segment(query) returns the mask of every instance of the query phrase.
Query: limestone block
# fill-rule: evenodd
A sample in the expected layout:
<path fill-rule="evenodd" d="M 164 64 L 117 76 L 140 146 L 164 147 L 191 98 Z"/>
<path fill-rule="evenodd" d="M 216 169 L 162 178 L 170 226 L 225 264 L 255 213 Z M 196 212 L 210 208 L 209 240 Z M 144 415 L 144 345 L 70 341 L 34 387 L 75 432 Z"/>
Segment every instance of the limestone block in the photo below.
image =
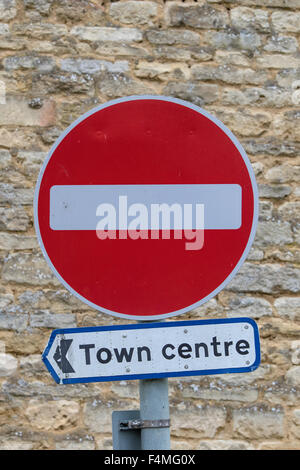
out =
<path fill-rule="evenodd" d="M 60 284 L 56 277 L 53 275 L 44 258 L 41 254 L 36 255 L 29 253 L 19 253 L 17 254 L 12 254 L 5 259 L 2 275 L 2 279 L 7 282 L 13 282 L 18 284 L 33 285 L 37 286 L 54 285 L 56 286 Z"/>
<path fill-rule="evenodd" d="M 112 18 L 116 21 L 126 24 L 134 24 L 132 25 L 141 24 L 151 24 L 152 20 L 156 19 L 158 11 L 158 7 L 157 3 L 150 1 L 130 1 L 112 3 L 110 6 L 109 13 Z"/>
<path fill-rule="evenodd" d="M 55 105 L 53 101 L 49 100 L 45 100 L 41 108 L 35 109 L 28 106 L 28 99 L 22 96 L 17 97 L 15 96 L 7 96 L 5 103 L 0 104 L 0 125 L 29 126 L 48 126 L 55 123 Z"/>
<path fill-rule="evenodd" d="M 118 28 L 108 27 L 86 26 L 75 26 L 71 29 L 70 34 L 82 40 L 91 42 L 98 41 L 104 42 L 108 41 L 113 42 L 129 43 L 134 42 L 138 42 L 142 41 L 142 35 L 141 31 L 135 28 Z"/>
<path fill-rule="evenodd" d="M 16 16 L 17 10 L 16 0 L 0 0 L 0 19 L 3 21 L 7 21 L 12 19 Z"/>
<path fill-rule="evenodd" d="M 284 413 L 279 409 L 270 410 L 262 408 L 255 407 L 236 410 L 233 411 L 233 429 L 237 436 L 239 436 L 250 439 L 269 438 L 282 438 L 284 435 Z"/>
<path fill-rule="evenodd" d="M 44 402 L 37 399 L 30 400 L 25 412 L 29 425 L 34 429 L 44 431 L 62 431 L 70 429 L 77 425 L 79 418 L 79 414 L 80 408 L 78 402 L 71 400 L 61 400 Z"/>

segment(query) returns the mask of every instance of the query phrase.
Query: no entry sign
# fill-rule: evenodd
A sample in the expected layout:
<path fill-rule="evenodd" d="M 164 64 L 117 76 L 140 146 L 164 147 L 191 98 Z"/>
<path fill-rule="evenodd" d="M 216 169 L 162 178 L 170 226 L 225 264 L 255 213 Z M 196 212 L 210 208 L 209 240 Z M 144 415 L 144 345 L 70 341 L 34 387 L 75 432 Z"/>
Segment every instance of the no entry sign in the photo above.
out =
<path fill-rule="evenodd" d="M 157 96 L 133 96 L 109 102 L 90 111 L 73 123 L 54 144 L 42 168 L 37 182 L 34 205 L 36 231 L 43 252 L 49 265 L 65 287 L 87 304 L 101 311 L 121 317 L 142 320 L 160 319 L 186 312 L 200 305 L 214 296 L 230 281 L 244 262 L 254 238 L 258 214 L 258 199 L 256 183 L 250 163 L 242 147 L 230 131 L 219 121 L 200 108 L 181 100 Z"/>

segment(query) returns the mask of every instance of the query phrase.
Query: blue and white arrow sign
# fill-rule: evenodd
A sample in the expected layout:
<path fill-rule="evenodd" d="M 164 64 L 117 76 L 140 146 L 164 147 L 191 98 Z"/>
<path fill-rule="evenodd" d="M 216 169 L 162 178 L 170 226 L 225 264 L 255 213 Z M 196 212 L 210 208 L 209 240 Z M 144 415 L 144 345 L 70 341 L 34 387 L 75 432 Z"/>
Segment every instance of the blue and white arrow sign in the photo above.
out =
<path fill-rule="evenodd" d="M 256 323 L 250 318 L 224 319 L 168 322 L 62 329 L 54 330 L 43 354 L 43 361 L 56 382 L 63 384 L 127 380 L 151 378 L 250 372 L 256 369 L 260 362 L 260 350 L 258 329 Z"/>

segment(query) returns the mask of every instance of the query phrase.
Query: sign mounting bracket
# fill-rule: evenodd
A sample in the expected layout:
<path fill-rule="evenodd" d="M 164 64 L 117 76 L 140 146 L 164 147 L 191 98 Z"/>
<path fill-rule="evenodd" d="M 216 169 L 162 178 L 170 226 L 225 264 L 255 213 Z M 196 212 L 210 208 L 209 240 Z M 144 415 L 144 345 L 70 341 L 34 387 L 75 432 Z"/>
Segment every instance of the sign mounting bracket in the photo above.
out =
<path fill-rule="evenodd" d="M 149 420 L 133 419 L 133 420 L 120 421 L 120 430 L 123 431 L 139 429 L 156 428 L 169 428 L 170 426 L 170 421 L 169 419 Z"/>

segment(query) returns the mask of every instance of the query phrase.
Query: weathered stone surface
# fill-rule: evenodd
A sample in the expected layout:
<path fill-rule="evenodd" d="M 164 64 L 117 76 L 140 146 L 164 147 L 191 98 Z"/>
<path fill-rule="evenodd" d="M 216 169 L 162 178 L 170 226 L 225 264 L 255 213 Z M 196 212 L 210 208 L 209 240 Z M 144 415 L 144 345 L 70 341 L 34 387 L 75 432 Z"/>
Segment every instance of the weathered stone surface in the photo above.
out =
<path fill-rule="evenodd" d="M 292 36 L 288 36 L 277 34 L 278 35 L 272 34 L 272 36 L 268 38 L 266 44 L 263 48 L 265 51 L 270 52 L 293 53 L 297 52 L 298 48 L 298 44 L 296 38 Z"/>
<path fill-rule="evenodd" d="M 37 144 L 38 139 L 36 134 L 30 132 L 30 128 L 23 127 L 13 128 L 15 129 L 1 127 L 0 130 L 0 145 L 6 148 L 10 148 L 15 146 L 17 148 L 24 149 L 28 149 Z"/>
<path fill-rule="evenodd" d="M 289 384 L 299 387 L 300 385 L 300 366 L 293 366 L 287 371 L 286 375 L 286 379 Z"/>
<path fill-rule="evenodd" d="M 175 436 L 187 438 L 196 438 L 207 437 L 211 438 L 215 436 L 218 431 L 224 428 L 226 420 L 226 411 L 223 407 L 211 406 L 203 407 L 199 406 L 194 408 L 183 406 L 184 407 L 173 408 L 172 411 L 173 435 Z"/>
<path fill-rule="evenodd" d="M 129 76 L 125 74 L 115 74 L 105 73 L 97 80 L 97 85 L 99 89 L 103 94 L 109 98 L 115 98 L 125 96 L 144 94 L 155 94 L 150 86 L 146 85 L 141 81 L 134 80 Z"/>
<path fill-rule="evenodd" d="M 93 3 L 87 0 L 77 0 L 75 4 L 73 0 L 60 0 L 58 4 L 55 7 L 55 12 L 59 21 L 67 22 L 72 24 L 76 24 L 81 23 L 84 25 L 88 23 L 97 25 L 102 24 L 103 20 L 106 19 L 105 10 L 101 3 Z"/>
<path fill-rule="evenodd" d="M 4 330 L 11 330 L 22 331 L 26 329 L 28 324 L 28 315 L 22 314 L 0 313 L 0 328 Z"/>
<path fill-rule="evenodd" d="M 270 201 L 261 201 L 263 200 L 259 201 L 259 221 L 267 221 L 271 219 L 273 215 L 273 203 Z"/>
<path fill-rule="evenodd" d="M 287 196 L 291 193 L 292 190 L 290 186 L 286 185 L 277 185 L 259 184 L 258 186 L 259 192 L 259 196 L 263 198 L 266 198 L 281 199 Z"/>
<path fill-rule="evenodd" d="M 275 137 L 258 139 L 251 139 L 243 140 L 243 145 L 247 152 L 254 155 L 261 154 L 276 156 L 283 155 L 292 157 L 297 155 L 300 149 L 299 145 L 295 142 L 281 140 Z"/>
<path fill-rule="evenodd" d="M 174 45 L 158 45 L 153 51 L 154 56 L 161 59 L 165 59 L 177 61 L 196 59 L 202 62 L 208 61 L 213 58 L 213 53 L 212 49 L 208 47 L 204 47 L 197 45 L 185 45 L 181 47 Z"/>
<path fill-rule="evenodd" d="M 276 75 L 276 80 L 279 85 L 279 86 L 286 87 L 292 87 L 298 84 L 298 80 L 300 79 L 300 69 L 285 69 L 278 71 Z"/>
<path fill-rule="evenodd" d="M 190 73 L 189 69 L 186 65 L 181 63 L 173 64 L 163 64 L 148 62 L 141 61 L 139 62 L 135 71 L 135 75 L 140 78 L 157 79 L 163 81 L 168 81 L 174 79 L 181 80 L 185 80 L 189 78 Z"/>
<path fill-rule="evenodd" d="M 215 386 L 211 382 L 208 386 L 191 383 L 189 387 L 184 387 L 182 391 L 182 396 L 189 399 L 191 398 L 195 398 L 207 400 L 213 400 L 221 402 L 235 401 L 247 403 L 255 402 L 258 397 L 258 390 L 251 388 L 241 387 L 235 388 L 231 388 L 227 385 L 223 386 L 219 384 Z"/>
<path fill-rule="evenodd" d="M 283 183 L 293 181 L 299 181 L 300 177 L 300 166 L 296 165 L 289 165 L 285 163 L 282 164 L 277 166 L 273 167 L 266 172 L 266 179 L 273 183 Z"/>
<path fill-rule="evenodd" d="M 275 294 L 284 291 L 295 293 L 300 292 L 300 269 L 289 266 L 285 266 L 277 264 L 253 264 L 246 262 L 227 287 L 230 290 L 240 292 L 252 292 L 271 293 Z"/>
<path fill-rule="evenodd" d="M 24 451 L 33 450 L 34 448 L 34 442 L 31 441 L 26 439 L 22 436 L 18 438 L 19 437 L 4 436 L 0 436 L 0 444 L 1 450 L 6 451 L 18 450 Z"/>
<path fill-rule="evenodd" d="M 111 414 L 113 410 L 118 409 L 116 404 L 113 405 L 109 404 L 109 405 L 98 402 L 95 399 L 92 403 L 88 403 L 85 405 L 84 416 L 84 421 L 87 428 L 90 432 L 94 432 L 99 433 L 99 430 L 101 430 L 101 433 L 111 433 Z"/>
<path fill-rule="evenodd" d="M 11 163 L 11 155 L 8 150 L 3 150 L 5 149 L 1 150 L 0 151 L 0 169 L 3 170 L 8 167 Z"/>
<path fill-rule="evenodd" d="M 13 250 L 19 250 L 34 249 L 38 248 L 38 244 L 35 236 L 29 236 L 19 235 L 8 233 L 4 233 L 0 232 L 0 250 L 4 250 L 8 251 Z"/>
<path fill-rule="evenodd" d="M 32 290 L 30 289 L 24 290 L 18 298 L 18 303 L 24 312 L 32 313 L 38 311 L 46 311 L 50 310 L 54 313 L 68 313 L 78 310 L 88 309 L 88 306 L 79 300 L 72 294 L 68 291 L 60 288 L 56 289 L 48 289 L 44 288 L 43 290 Z M 69 315 L 69 317 L 73 322 L 74 317 Z"/>
<path fill-rule="evenodd" d="M 288 220 L 294 223 L 299 221 L 300 217 L 300 201 L 296 201 L 292 202 L 286 202 L 281 205 L 278 209 L 278 213 L 280 217 L 286 220 Z"/>
<path fill-rule="evenodd" d="M 233 27 L 240 30 L 248 29 L 252 29 L 264 32 L 269 32 L 270 28 L 268 16 L 268 12 L 262 9 L 255 9 L 247 7 L 237 7 L 231 9 L 230 14 Z"/>
<path fill-rule="evenodd" d="M 281 68 L 285 69 L 290 68 L 296 68 L 300 66 L 300 61 L 298 57 L 294 57 L 289 55 L 275 54 L 268 54 L 264 55 L 261 55 L 263 56 L 257 58 L 257 62 L 258 66 L 264 69 L 267 68 Z"/>
<path fill-rule="evenodd" d="M 290 105 L 292 104 L 292 97 L 290 91 L 288 91 L 279 87 L 272 86 L 270 87 L 250 87 L 238 89 L 226 88 L 223 89 L 224 104 L 246 106 L 252 105 L 257 106 L 263 105 L 268 107 L 271 106 L 275 108 Z"/>
<path fill-rule="evenodd" d="M 63 93 L 68 94 L 71 88 L 74 94 L 94 94 L 94 82 L 92 78 L 89 74 L 85 74 L 67 73 L 61 72 L 63 73 L 56 73 L 44 74 L 36 73 L 33 77 L 33 84 L 35 88 L 36 92 L 41 93 L 46 86 L 50 93 Z M 53 121 L 47 123 L 48 126 L 55 124 L 55 120 L 51 120 Z"/>
<path fill-rule="evenodd" d="M 197 105 L 201 106 L 215 102 L 218 98 L 219 88 L 217 85 L 204 83 L 191 82 L 187 82 L 183 83 L 170 81 L 163 90 L 164 95 L 169 96 L 173 96 L 185 100 L 192 102 Z"/>
<path fill-rule="evenodd" d="M 255 247 L 256 246 L 252 246 L 247 257 L 247 260 L 250 261 L 259 261 L 263 260 L 265 256 L 264 255 L 264 251 L 260 249 Z"/>
<path fill-rule="evenodd" d="M 247 387 L 252 386 L 257 389 L 259 383 L 263 383 L 264 380 L 268 380 L 274 375 L 274 371 L 275 367 L 265 363 L 266 364 L 261 364 L 259 368 L 249 374 L 238 374 L 234 373 L 230 374 L 224 374 L 218 377 L 216 385 L 217 387 L 220 382 L 222 386 L 228 385 L 226 386 L 233 387 L 243 386 Z"/>
<path fill-rule="evenodd" d="M 122 43 L 122 44 L 111 42 L 102 42 L 98 43 L 97 42 L 96 51 L 100 56 L 111 56 L 115 58 L 122 57 L 130 58 L 137 57 L 135 58 L 147 57 L 149 56 L 149 52 L 146 48 L 127 43 Z"/>
<path fill-rule="evenodd" d="M 10 255 L 5 259 L 2 274 L 2 279 L 7 282 L 12 282 L 22 284 L 41 286 L 42 285 L 60 285 L 58 281 L 51 271 L 42 255 L 36 255 L 29 253 L 21 253 L 19 254 L 14 254 Z"/>
<path fill-rule="evenodd" d="M 283 2 L 282 0 L 239 0 L 239 4 L 240 3 L 244 5 L 255 6 L 260 6 L 273 7 L 271 8 L 278 7 L 284 9 L 284 8 L 291 9 L 295 8 L 299 8 L 300 5 L 299 0 L 288 0 Z M 224 1 L 228 2 L 228 0 Z"/>
<path fill-rule="evenodd" d="M 14 301 L 14 297 L 12 294 L 6 293 L 2 293 L 4 294 L 0 294 L 0 307 L 1 309 L 5 309 L 7 306 L 11 305 Z M 2 352 L 1 347 L 1 340 L 0 343 L 0 352 Z"/>
<path fill-rule="evenodd" d="M 172 2 L 168 2 L 166 16 L 168 23 L 172 26 L 178 26 L 183 25 L 196 28 L 205 29 L 215 29 L 223 28 L 228 25 L 229 21 L 228 13 L 224 7 L 214 7 L 201 2 L 197 5 L 183 5 L 182 3 Z"/>
<path fill-rule="evenodd" d="M 33 201 L 33 194 L 34 192 L 32 188 L 20 188 L 16 187 L 12 184 L 0 183 L 0 204 L 5 204 L 22 205 L 26 206 L 27 205 L 32 205 Z"/>
<path fill-rule="evenodd" d="M 21 69 L 36 69 L 42 72 L 46 73 L 50 72 L 54 69 L 55 65 L 55 60 L 51 57 L 40 56 L 30 55 L 25 56 L 11 56 L 3 60 L 5 70 L 10 71 Z"/>
<path fill-rule="evenodd" d="M 0 20 L 3 21 L 7 21 L 12 19 L 16 16 L 17 10 L 16 0 L 1 0 L 0 3 Z"/>
<path fill-rule="evenodd" d="M 76 328 L 76 318 L 74 314 L 64 314 L 56 313 L 54 314 L 47 310 L 39 310 L 30 316 L 30 326 L 39 328 L 43 327 L 48 328 Z"/>
<path fill-rule="evenodd" d="M 262 319 L 260 327 L 260 333 L 262 338 L 267 338 L 278 335 L 296 337 L 300 334 L 300 327 L 292 321 L 288 321 L 280 318 L 274 317 L 275 318 Z M 280 365 L 283 361 L 279 361 Z M 277 361 L 273 359 L 275 363 Z"/>
<path fill-rule="evenodd" d="M 293 263 L 299 263 L 300 261 L 300 250 L 294 247 L 294 246 L 288 245 L 290 246 L 274 248 L 269 251 L 268 249 L 268 257 L 273 259 L 275 260 Z M 297 242 L 297 237 L 295 236 L 293 241 Z M 294 232 L 294 225 L 293 228 L 293 234 Z"/>
<path fill-rule="evenodd" d="M 275 307 L 280 316 L 290 318 L 288 319 L 295 320 L 300 320 L 300 298 L 298 297 L 280 297 L 274 300 L 274 307 Z"/>
<path fill-rule="evenodd" d="M 43 376 L 44 370 L 44 364 L 41 359 L 41 356 L 38 354 L 28 354 L 25 356 L 20 358 L 19 365 L 20 369 L 24 375 L 26 375 L 27 379 L 31 378 L 29 377 L 35 378 L 38 376 Z"/>
<path fill-rule="evenodd" d="M 300 438 L 300 409 L 295 409 L 293 413 L 293 421 L 292 432 L 294 436 L 298 439 Z"/>
<path fill-rule="evenodd" d="M 241 111 L 239 110 L 235 111 L 230 111 L 225 109 L 216 109 L 217 116 L 227 127 L 240 136 L 244 136 L 245 137 L 251 135 L 259 136 L 265 132 L 269 127 L 271 122 L 271 118 L 270 114 L 257 112 L 259 113 Z"/>
<path fill-rule="evenodd" d="M 18 362 L 16 358 L 10 354 L 0 353 L 0 377 L 9 376 L 13 374 L 14 374 L 17 369 L 18 365 Z"/>
<path fill-rule="evenodd" d="M 243 84 L 243 83 L 256 85 L 264 83 L 267 79 L 267 75 L 265 71 L 256 71 L 252 69 L 248 68 L 242 68 L 234 66 L 224 65 L 217 66 L 213 65 L 202 64 L 200 65 L 197 64 L 192 66 L 191 70 L 193 78 L 197 80 L 219 80 L 231 84 Z"/>
<path fill-rule="evenodd" d="M 216 62 L 222 64 L 226 65 L 243 66 L 250 67 L 251 63 L 251 61 L 247 55 L 242 51 L 232 51 L 216 50 L 215 55 Z"/>
<path fill-rule="evenodd" d="M 34 381 L 30 380 L 31 381 L 24 380 L 24 377 L 17 381 L 15 375 L 7 378 L 2 387 L 3 392 L 8 394 L 13 397 L 37 397 L 42 405 L 45 401 L 45 398 L 52 396 L 54 401 L 61 399 L 76 400 L 80 399 L 91 400 L 96 399 L 99 394 L 93 386 L 87 388 L 86 385 L 82 384 L 74 385 L 70 387 L 59 387 L 52 381 L 47 383 L 47 382 L 35 379 Z M 49 331 L 47 337 L 45 337 L 46 343 L 49 336 Z M 41 336 L 41 329 L 39 334 Z M 28 402 L 26 400 L 26 407 Z"/>
<path fill-rule="evenodd" d="M 293 141 L 300 142 L 300 132 L 299 128 L 300 116 L 300 112 L 297 110 L 292 110 L 286 112 L 281 115 L 277 115 L 272 124 L 273 126 L 273 130 L 278 136 L 283 135 Z"/>
<path fill-rule="evenodd" d="M 9 25 L 5 23 L 0 23 L 0 35 L 4 35 L 4 36 L 8 35 L 9 31 L 10 31 L 9 29 Z"/>
<path fill-rule="evenodd" d="M 233 411 L 233 422 L 234 430 L 237 436 L 241 436 L 250 439 L 256 439 L 264 437 L 271 438 L 280 438 L 284 436 L 284 415 L 280 409 L 272 411 L 264 408 L 253 407 Z"/>
<path fill-rule="evenodd" d="M 271 303 L 264 299 L 264 298 L 249 296 L 242 294 L 235 294 L 228 296 L 223 301 L 226 306 L 226 313 L 227 317 L 236 317 L 243 316 L 250 317 L 255 319 L 264 316 L 272 316 L 272 308 Z"/>
<path fill-rule="evenodd" d="M 116 21 L 126 24 L 134 24 L 132 25 L 141 24 L 151 24 L 152 20 L 156 18 L 158 11 L 158 7 L 157 3 L 150 1 L 136 1 L 128 0 L 130 1 L 112 3 L 110 6 L 109 13 L 112 18 Z"/>
<path fill-rule="evenodd" d="M 140 30 L 133 28 L 125 28 L 102 27 L 76 26 L 71 29 L 70 34 L 82 40 L 92 42 L 96 41 L 125 42 L 138 42 L 142 41 L 142 34 Z"/>
<path fill-rule="evenodd" d="M 34 429 L 44 431 L 56 430 L 57 431 L 64 431 L 74 427 L 77 425 L 79 418 L 79 404 L 74 401 L 63 400 L 53 401 L 47 401 L 47 403 L 42 403 L 36 399 L 31 399 L 25 411 L 25 414 L 30 425 Z"/>
<path fill-rule="evenodd" d="M 21 97 L 6 96 L 6 103 L 0 105 L 0 125 L 29 126 L 48 126 L 54 124 L 55 120 L 55 106 L 54 102 L 50 100 L 46 100 L 41 108 L 37 109 L 30 108 L 28 105 L 28 99 Z"/>
<path fill-rule="evenodd" d="M 187 30 L 158 30 L 154 29 L 147 31 L 146 36 L 149 42 L 153 44 L 168 45 L 180 44 L 187 45 L 200 45 L 200 34 Z"/>
<path fill-rule="evenodd" d="M 68 29 L 66 25 L 62 24 L 55 24 L 43 22 L 37 22 L 35 23 L 14 23 L 12 26 L 12 31 L 15 35 L 20 36 L 28 36 L 32 39 L 39 39 L 44 38 L 51 39 L 55 40 L 64 36 L 68 33 Z"/>
<path fill-rule="evenodd" d="M 58 442 L 56 442 L 55 446 L 55 450 L 63 450 L 72 451 L 77 450 L 88 451 L 95 450 L 95 443 L 92 437 L 86 436 L 82 436 L 84 437 L 78 437 L 77 439 L 72 437 L 71 437 L 66 440 L 62 440 Z"/>
<path fill-rule="evenodd" d="M 271 22 L 273 27 L 276 32 L 290 32 L 295 33 L 300 32 L 300 13 L 292 12 L 274 11 L 271 16 Z"/>
<path fill-rule="evenodd" d="M 300 341 L 292 341 L 291 346 L 291 360 L 292 364 L 299 365 L 300 363 Z"/>
<path fill-rule="evenodd" d="M 26 151 L 21 150 L 23 151 L 18 152 L 17 157 L 18 161 L 20 161 L 22 167 L 22 171 L 27 175 L 32 177 L 37 177 L 39 171 L 48 153 L 44 152 L 34 151 Z"/>
<path fill-rule="evenodd" d="M 257 230 L 254 242 L 255 246 L 264 247 L 271 245 L 279 246 L 280 245 L 288 244 L 293 242 L 293 236 L 290 223 L 288 222 L 284 222 L 280 220 L 274 221 L 268 220 L 270 221 L 261 221 L 258 223 Z"/>
<path fill-rule="evenodd" d="M 36 11 L 43 15 L 47 16 L 49 13 L 53 0 L 24 0 L 24 4 L 26 9 L 31 9 Z"/>
<path fill-rule="evenodd" d="M 230 440 L 214 439 L 212 440 L 201 440 L 199 445 L 198 450 L 219 450 L 223 451 L 228 450 L 255 450 L 254 446 L 250 444 L 246 441 L 242 441 L 237 439 L 235 440 Z"/>
<path fill-rule="evenodd" d="M 111 72 L 120 73 L 128 71 L 128 61 L 116 61 L 115 63 L 111 62 L 91 59 L 72 59 L 68 58 L 61 61 L 61 68 L 63 71 L 79 73 L 88 74 L 96 74 L 105 71 Z"/>
<path fill-rule="evenodd" d="M 238 31 L 228 28 L 224 31 L 212 31 L 206 32 L 204 36 L 206 43 L 213 47 L 217 49 L 248 51 L 253 52 L 257 50 L 261 45 L 261 39 L 259 34 L 253 31 L 246 30 Z"/>

